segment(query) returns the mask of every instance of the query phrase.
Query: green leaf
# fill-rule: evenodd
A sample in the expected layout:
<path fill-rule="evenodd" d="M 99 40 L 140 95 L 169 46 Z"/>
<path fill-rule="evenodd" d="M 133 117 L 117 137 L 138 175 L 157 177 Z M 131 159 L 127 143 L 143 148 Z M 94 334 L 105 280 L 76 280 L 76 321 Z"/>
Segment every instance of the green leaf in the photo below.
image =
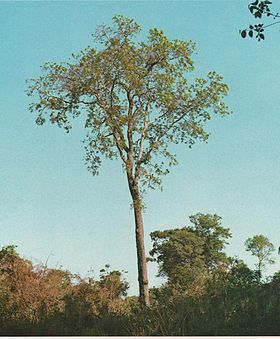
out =
<path fill-rule="evenodd" d="M 241 37 L 244 38 L 246 37 L 246 30 L 242 30 L 244 31 L 241 31 Z"/>

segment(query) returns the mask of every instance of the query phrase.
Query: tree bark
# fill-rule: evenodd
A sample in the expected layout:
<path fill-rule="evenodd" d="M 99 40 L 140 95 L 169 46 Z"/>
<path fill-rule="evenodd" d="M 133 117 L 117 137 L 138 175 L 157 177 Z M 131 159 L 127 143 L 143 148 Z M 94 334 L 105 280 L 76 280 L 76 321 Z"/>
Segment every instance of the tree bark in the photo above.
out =
<path fill-rule="evenodd" d="M 137 183 L 133 182 L 132 180 L 128 180 L 129 184 L 130 192 L 133 200 L 133 204 L 135 223 L 135 231 L 136 241 L 137 255 L 138 275 L 139 291 L 140 301 L 143 307 L 150 307 L 150 301 L 148 283 L 147 262 L 145 253 L 144 234 L 144 227 L 142 213 L 142 204 Z"/>
<path fill-rule="evenodd" d="M 262 265 L 262 263 L 259 259 L 258 266 L 258 271 L 257 269 L 258 273 L 258 275 L 259 285 L 261 283 L 262 275 L 261 269 Z"/>
<path fill-rule="evenodd" d="M 143 223 L 142 212 L 141 201 L 134 200 L 133 203 L 135 222 L 135 227 L 136 243 L 137 251 L 138 271 L 138 275 L 139 289 L 140 299 L 143 306 L 148 307 L 150 306 L 150 302 L 148 285 L 148 281 L 147 264 L 145 252 L 144 235 L 144 227 Z"/>

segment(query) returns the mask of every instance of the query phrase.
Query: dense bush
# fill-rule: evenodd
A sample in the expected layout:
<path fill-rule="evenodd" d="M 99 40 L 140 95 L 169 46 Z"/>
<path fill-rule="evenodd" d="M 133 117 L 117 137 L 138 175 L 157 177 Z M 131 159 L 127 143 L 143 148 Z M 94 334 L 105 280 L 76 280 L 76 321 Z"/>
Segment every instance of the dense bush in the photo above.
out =
<path fill-rule="evenodd" d="M 85 331 L 89 327 L 94 329 L 95 333 L 103 333 L 105 328 L 110 328 L 108 317 L 116 318 L 125 313 L 126 303 L 124 297 L 128 288 L 128 284 L 122 280 L 120 272 L 116 271 L 109 271 L 108 268 L 101 270 L 100 279 L 96 280 L 92 278 L 84 279 L 67 271 L 59 269 L 51 269 L 41 265 L 34 266 L 30 261 L 20 257 L 16 251 L 15 246 L 5 246 L 0 252 L 0 335 L 33 335 L 42 334 L 51 335 L 55 334 L 68 335 Z"/>
<path fill-rule="evenodd" d="M 275 273 L 273 277 L 260 279 L 259 269 L 252 270 L 240 259 L 228 257 L 224 251 L 224 246 L 230 234 L 228 229 L 221 227 L 221 217 L 199 214 L 190 219 L 194 226 L 164 231 L 156 231 L 151 234 L 154 244 L 151 254 L 159 264 L 159 273 L 167 278 L 165 284 L 158 288 L 150 289 L 151 307 L 142 308 L 136 296 L 126 296 L 128 285 L 119 271 L 110 271 L 108 264 L 100 272 L 99 279 L 81 277 L 61 269 L 51 269 L 43 265 L 35 265 L 30 261 L 19 256 L 14 245 L 3 247 L 0 251 L 0 335 L 22 335 L 31 336 L 42 335 L 131 336 L 148 336 L 243 335 L 279 335 L 280 331 L 280 272 Z"/>

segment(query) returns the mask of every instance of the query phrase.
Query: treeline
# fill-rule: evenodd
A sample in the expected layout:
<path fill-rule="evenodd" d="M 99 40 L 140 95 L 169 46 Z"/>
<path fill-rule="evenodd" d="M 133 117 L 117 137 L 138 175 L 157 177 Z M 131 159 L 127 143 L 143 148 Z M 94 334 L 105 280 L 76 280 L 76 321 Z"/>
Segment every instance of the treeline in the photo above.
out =
<path fill-rule="evenodd" d="M 119 271 L 111 271 L 108 265 L 100 271 L 99 279 L 81 277 L 61 269 L 52 269 L 44 265 L 35 265 L 18 254 L 15 246 L 5 246 L 0 251 L 0 335 L 124 335 L 128 336 L 171 335 L 280 335 L 280 271 L 269 277 L 265 277 L 264 272 L 267 264 L 273 264 L 274 246 L 264 235 L 257 235 L 246 240 L 245 245 L 246 250 L 256 257 L 256 269 L 250 269 L 242 259 L 229 257 L 225 252 L 225 247 L 231 234 L 229 229 L 222 226 L 220 217 L 216 215 L 198 214 L 190 217 L 190 225 L 182 228 L 151 232 L 151 237 L 153 244 L 149 259 L 158 263 L 160 276 L 164 276 L 166 281 L 161 287 L 150 289 L 152 304 L 150 308 L 142 309 L 137 297 L 127 296 L 128 285 Z"/>

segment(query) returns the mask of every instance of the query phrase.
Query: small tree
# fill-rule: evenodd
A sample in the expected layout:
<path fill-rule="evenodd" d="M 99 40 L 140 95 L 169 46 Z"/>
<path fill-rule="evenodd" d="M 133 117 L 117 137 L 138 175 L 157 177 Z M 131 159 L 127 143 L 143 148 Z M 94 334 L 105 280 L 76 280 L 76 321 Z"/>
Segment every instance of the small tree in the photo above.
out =
<path fill-rule="evenodd" d="M 274 246 L 268 239 L 268 238 L 262 235 L 255 235 L 254 237 L 250 238 L 248 238 L 245 242 L 246 251 L 251 252 L 252 255 L 257 257 L 258 262 L 257 262 L 256 266 L 259 278 L 259 283 L 261 280 L 262 276 L 262 272 L 265 268 L 266 264 L 273 264 L 275 261 L 271 258 L 271 254 L 275 251 L 275 247 Z"/>
<path fill-rule="evenodd" d="M 176 156 L 169 150 L 169 145 L 181 143 L 191 147 L 197 139 L 206 141 L 209 136 L 203 125 L 210 119 L 213 112 L 223 116 L 230 113 L 222 100 L 228 92 L 228 86 L 222 82 L 222 77 L 211 71 L 206 79 L 198 78 L 190 85 L 186 78 L 189 71 L 194 71 L 194 65 L 191 56 L 196 44 L 190 41 L 170 40 L 158 29 L 151 29 L 145 42 L 134 41 L 133 37 L 140 32 L 140 27 L 134 20 L 120 16 L 114 16 L 114 27 L 103 26 L 96 30 L 95 38 L 99 44 L 99 49 L 89 48 L 74 57 L 73 63 L 47 63 L 42 68 L 44 75 L 32 81 L 29 88 L 29 95 L 35 96 L 35 102 L 30 105 L 30 110 L 38 113 L 36 123 L 42 125 L 47 119 L 70 132 L 72 119 L 83 114 L 85 118 L 85 127 L 88 131 L 86 139 L 86 162 L 93 175 L 98 175 L 102 157 L 121 160 L 128 184 L 133 203 L 138 264 L 138 274 L 140 297 L 144 305 L 149 305 L 147 268 L 144 243 L 144 228 L 142 216 L 142 193 L 146 187 L 154 188 L 161 185 L 161 176 L 169 172 L 169 166 L 176 164 Z"/>
<path fill-rule="evenodd" d="M 228 265 L 228 258 L 223 251 L 228 239 L 231 235 L 228 228 L 221 226 L 221 216 L 199 213 L 190 217 L 190 220 L 193 225 L 177 229 L 173 229 L 162 231 L 156 231 L 151 233 L 151 237 L 153 242 L 153 247 L 150 254 L 159 265 L 159 275 L 168 277 L 168 284 L 180 290 L 192 290 L 197 292 L 204 288 L 205 282 L 211 275 Z"/>

